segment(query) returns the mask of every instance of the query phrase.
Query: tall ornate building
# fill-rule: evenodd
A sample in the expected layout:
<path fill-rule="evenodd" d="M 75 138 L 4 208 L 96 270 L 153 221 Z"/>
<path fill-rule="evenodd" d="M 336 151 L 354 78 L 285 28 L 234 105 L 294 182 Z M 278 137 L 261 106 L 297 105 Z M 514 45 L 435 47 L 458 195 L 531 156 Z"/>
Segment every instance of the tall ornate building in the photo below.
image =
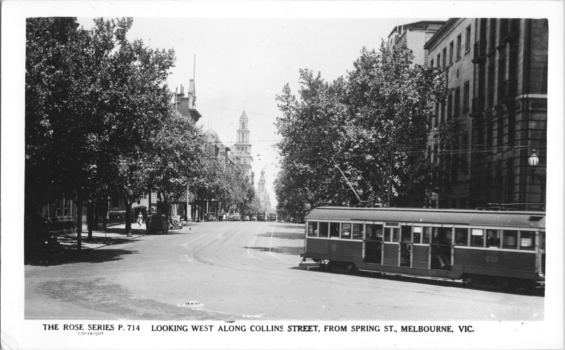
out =
<path fill-rule="evenodd" d="M 247 174 L 251 180 L 253 176 L 252 170 L 252 166 L 253 158 L 251 154 L 251 149 L 249 123 L 248 118 L 244 110 L 239 119 L 239 127 L 237 131 L 237 141 L 231 149 L 230 157 L 235 164 L 240 164 L 246 170 L 246 174 Z"/>
<path fill-rule="evenodd" d="M 260 207 L 261 211 L 268 212 L 271 210 L 271 206 L 270 197 L 266 189 L 265 184 L 266 183 L 264 170 L 261 170 L 261 174 L 260 179 L 258 183 L 257 194 L 258 200 L 259 198 Z"/>

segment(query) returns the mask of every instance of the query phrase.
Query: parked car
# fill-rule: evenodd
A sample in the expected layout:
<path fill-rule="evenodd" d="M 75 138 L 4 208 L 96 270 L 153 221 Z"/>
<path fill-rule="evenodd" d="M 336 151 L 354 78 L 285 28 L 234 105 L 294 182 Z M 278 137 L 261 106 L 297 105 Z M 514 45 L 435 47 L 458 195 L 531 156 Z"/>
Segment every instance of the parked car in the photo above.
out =
<path fill-rule="evenodd" d="M 148 215 L 146 223 L 146 228 L 147 234 L 155 234 L 159 232 L 162 232 L 163 234 L 167 234 L 169 229 L 169 224 L 167 221 L 167 217 L 162 214 L 160 215 L 154 214 L 150 215 Z"/>
<path fill-rule="evenodd" d="M 251 220 L 253 221 L 257 221 L 257 217 L 256 216 L 252 216 Z"/>
<path fill-rule="evenodd" d="M 241 220 L 240 215 L 239 213 L 233 213 L 230 218 L 230 221 L 239 221 Z"/>
<path fill-rule="evenodd" d="M 249 221 L 249 216 L 244 216 L 243 221 Z"/>

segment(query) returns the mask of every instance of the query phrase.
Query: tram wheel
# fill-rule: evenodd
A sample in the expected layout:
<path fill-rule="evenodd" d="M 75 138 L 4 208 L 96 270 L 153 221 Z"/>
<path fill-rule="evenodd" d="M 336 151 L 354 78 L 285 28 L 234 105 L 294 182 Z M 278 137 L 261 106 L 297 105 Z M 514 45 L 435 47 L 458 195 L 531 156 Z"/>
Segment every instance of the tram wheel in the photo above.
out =
<path fill-rule="evenodd" d="M 347 273 L 352 274 L 353 274 L 357 273 L 358 269 L 357 269 L 355 264 L 353 263 L 348 263 L 346 267 Z"/>

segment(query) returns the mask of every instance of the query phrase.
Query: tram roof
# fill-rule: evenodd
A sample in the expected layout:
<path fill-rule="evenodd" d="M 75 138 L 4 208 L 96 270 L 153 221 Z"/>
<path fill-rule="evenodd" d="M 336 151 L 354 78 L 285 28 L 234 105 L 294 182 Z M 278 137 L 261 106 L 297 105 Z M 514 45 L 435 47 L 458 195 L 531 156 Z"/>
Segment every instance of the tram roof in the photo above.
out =
<path fill-rule="evenodd" d="M 545 212 L 499 211 L 471 210 L 443 209 L 399 208 L 366 208 L 344 207 L 319 207 L 312 210 L 305 218 L 309 220 L 365 221 L 394 222 L 433 224 L 458 225 L 481 226 L 535 228 L 545 228 Z"/>

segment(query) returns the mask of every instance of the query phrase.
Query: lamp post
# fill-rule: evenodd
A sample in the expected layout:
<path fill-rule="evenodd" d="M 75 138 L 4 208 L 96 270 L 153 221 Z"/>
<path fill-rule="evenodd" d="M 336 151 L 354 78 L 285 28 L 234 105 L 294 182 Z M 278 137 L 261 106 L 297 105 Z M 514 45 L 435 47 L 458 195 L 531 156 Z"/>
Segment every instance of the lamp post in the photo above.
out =
<path fill-rule="evenodd" d="M 545 211 L 545 185 L 546 175 L 544 170 L 542 169 L 539 173 L 535 170 L 539 163 L 539 158 L 534 149 L 528 159 L 528 163 L 531 168 L 532 166 L 532 184 L 534 184 L 536 176 L 540 182 L 540 201 Z"/>

